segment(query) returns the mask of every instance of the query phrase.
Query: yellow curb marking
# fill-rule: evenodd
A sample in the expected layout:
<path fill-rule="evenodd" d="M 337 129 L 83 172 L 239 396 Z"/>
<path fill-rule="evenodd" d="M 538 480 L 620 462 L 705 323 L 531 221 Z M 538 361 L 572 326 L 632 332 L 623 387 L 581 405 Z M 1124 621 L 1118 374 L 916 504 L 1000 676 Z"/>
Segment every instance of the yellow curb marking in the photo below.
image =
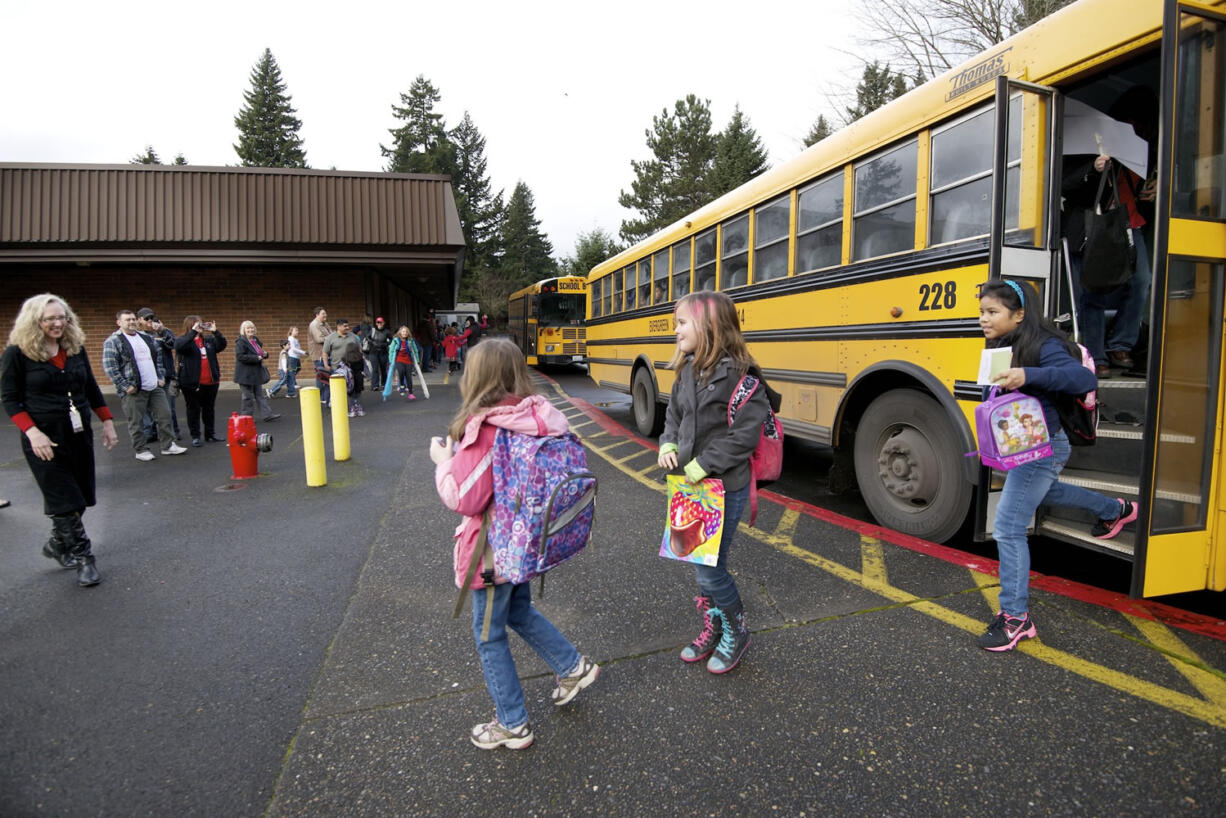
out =
<path fill-rule="evenodd" d="M 1016 651 L 1114 689 L 1226 730 L 1226 683 L 1199 668 L 1176 666 L 1208 700 L 1182 693 L 1094 663 L 1069 653 L 1046 646 L 1036 638 L 1018 643 Z M 795 545 L 792 540 L 796 525 L 784 522 L 793 510 L 785 509 L 784 518 L 774 532 L 763 532 L 742 522 L 737 531 L 838 578 L 971 634 L 978 635 L 984 631 L 984 622 L 889 585 L 885 573 L 883 551 L 880 541 L 867 537 L 861 539 L 862 568 L 859 572 Z M 588 444 L 589 448 L 612 466 L 638 482 L 662 494 L 666 494 L 666 486 L 645 477 L 643 472 L 632 470 L 605 453 L 614 446 L 599 448 Z M 1133 622 L 1153 644 L 1164 647 L 1178 642 L 1178 654 L 1194 657 L 1192 651 L 1172 634 L 1165 635 L 1148 620 L 1137 620 Z M 992 613 L 997 610 L 998 582 L 996 577 L 971 570 L 971 577 L 982 592 Z M 569 397 L 555 382 L 552 387 L 562 396 Z"/>

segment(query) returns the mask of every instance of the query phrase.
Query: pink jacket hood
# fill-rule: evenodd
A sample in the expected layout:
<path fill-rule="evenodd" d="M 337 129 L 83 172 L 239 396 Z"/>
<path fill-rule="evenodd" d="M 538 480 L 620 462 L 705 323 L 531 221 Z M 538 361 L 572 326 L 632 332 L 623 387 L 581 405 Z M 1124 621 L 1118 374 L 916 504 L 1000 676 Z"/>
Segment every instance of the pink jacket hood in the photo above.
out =
<path fill-rule="evenodd" d="M 533 395 L 523 399 L 515 405 L 498 405 L 479 415 L 475 415 L 468 420 L 459 447 L 463 448 L 473 443 L 478 435 L 482 424 L 486 423 L 515 432 L 539 436 L 554 436 L 566 433 L 569 429 L 567 418 L 542 395 Z"/>

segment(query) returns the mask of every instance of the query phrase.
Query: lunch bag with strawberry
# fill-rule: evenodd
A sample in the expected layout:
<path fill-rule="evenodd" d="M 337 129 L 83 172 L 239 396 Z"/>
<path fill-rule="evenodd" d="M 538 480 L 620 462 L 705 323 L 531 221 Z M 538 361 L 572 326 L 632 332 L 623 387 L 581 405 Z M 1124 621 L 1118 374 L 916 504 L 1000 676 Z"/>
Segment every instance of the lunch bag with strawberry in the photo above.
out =
<path fill-rule="evenodd" d="M 750 525 L 755 524 L 758 504 L 757 488 L 775 482 L 781 475 L 783 455 L 783 427 L 775 413 L 781 405 L 781 396 L 767 385 L 759 374 L 746 373 L 737 384 L 729 401 L 728 412 L 728 426 L 732 425 L 737 412 L 752 396 L 758 388 L 764 389 L 770 405 L 767 417 L 763 422 L 759 440 L 749 459 L 751 473 L 750 490 Z"/>
<path fill-rule="evenodd" d="M 493 499 L 484 516 L 479 538 L 456 609 L 457 616 L 479 563 L 488 596 L 484 633 L 488 633 L 494 583 L 496 576 L 518 585 L 541 575 L 578 553 L 589 541 L 594 520 L 597 479 L 587 468 L 585 452 L 578 438 L 572 432 L 556 436 L 523 434 L 499 428 L 492 447 Z"/>

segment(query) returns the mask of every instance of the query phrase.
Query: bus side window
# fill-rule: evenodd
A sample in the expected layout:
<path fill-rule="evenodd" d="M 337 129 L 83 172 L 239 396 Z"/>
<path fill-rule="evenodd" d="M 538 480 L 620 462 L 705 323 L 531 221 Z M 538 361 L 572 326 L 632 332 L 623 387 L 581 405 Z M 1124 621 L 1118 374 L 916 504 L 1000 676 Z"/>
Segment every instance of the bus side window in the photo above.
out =
<path fill-rule="evenodd" d="M 788 244 L 791 200 L 790 193 L 755 209 L 754 260 L 754 271 L 753 276 L 755 283 L 787 276 L 788 267 Z"/>
<path fill-rule="evenodd" d="M 748 283 L 749 241 L 748 231 L 749 227 L 748 215 L 746 214 L 726 222 L 722 226 L 722 276 L 721 289 L 725 290 Z"/>
<path fill-rule="evenodd" d="M 852 261 L 915 249 L 916 196 L 918 149 L 915 139 L 858 165 L 854 171 L 854 205 L 852 247 Z"/>
<path fill-rule="evenodd" d="M 694 254 L 695 258 L 694 291 L 715 289 L 716 267 L 716 240 L 715 229 L 696 237 Z"/>
<path fill-rule="evenodd" d="M 652 304 L 661 304 L 668 300 L 669 251 L 667 248 L 656 253 L 653 258 L 653 267 Z"/>
<path fill-rule="evenodd" d="M 931 143 L 929 245 L 935 245 L 988 234 L 990 229 L 991 180 L 995 120 L 993 104 L 978 113 L 933 132 Z M 1011 112 L 1010 162 L 1014 160 L 1021 124 L 1021 116 Z M 1017 202 L 1010 202 L 1009 226 L 1016 226 L 1018 219 Z"/>
<path fill-rule="evenodd" d="M 690 288 L 691 262 L 690 241 L 687 239 L 673 247 L 673 268 L 671 297 L 674 301 L 689 293 Z"/>
<path fill-rule="evenodd" d="M 624 306 L 626 310 L 634 309 L 636 305 L 636 279 L 635 266 L 632 264 L 624 269 L 625 299 Z"/>
<path fill-rule="evenodd" d="M 590 290 L 590 295 L 591 313 L 593 318 L 600 317 L 602 304 L 600 295 L 607 278 L 592 283 Z"/>
<path fill-rule="evenodd" d="M 798 199 L 797 240 L 795 268 L 796 273 L 808 272 L 838 265 L 841 261 L 842 243 L 842 223 L 844 191 L 843 175 L 840 171 L 800 191 Z"/>
<path fill-rule="evenodd" d="M 639 307 L 646 307 L 652 304 L 652 279 L 651 258 L 646 258 L 638 261 L 638 278 L 639 290 L 638 303 Z"/>

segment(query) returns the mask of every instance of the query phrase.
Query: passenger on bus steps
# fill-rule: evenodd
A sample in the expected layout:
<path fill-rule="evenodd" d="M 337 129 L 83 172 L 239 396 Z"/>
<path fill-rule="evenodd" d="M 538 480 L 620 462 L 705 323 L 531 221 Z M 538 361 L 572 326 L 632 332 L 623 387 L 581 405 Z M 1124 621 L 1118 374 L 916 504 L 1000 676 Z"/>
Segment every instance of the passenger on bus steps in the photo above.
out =
<path fill-rule="evenodd" d="M 709 476 L 722 479 L 725 491 L 724 521 L 716 566 L 695 565 L 699 595 L 693 598 L 704 622 L 700 634 L 681 653 L 682 660 L 691 664 L 710 657 L 706 666 L 711 673 L 722 674 L 737 666 L 751 640 L 737 586 L 727 567 L 736 530 L 749 497 L 751 474 L 748 460 L 758 444 L 762 425 L 770 410 L 765 390 L 757 389 L 738 412 L 731 427 L 728 422 L 729 401 L 742 376 L 756 365 L 747 348 L 733 301 L 724 293 L 701 290 L 679 299 L 674 310 L 677 343 L 670 367 L 677 372 L 660 441 L 658 465 L 673 472 L 681 471 L 693 483 Z"/>
<path fill-rule="evenodd" d="M 999 553 L 999 611 L 977 643 L 982 648 L 996 652 L 1012 650 L 1019 640 L 1038 635 L 1028 610 L 1028 587 L 1030 560 L 1026 526 L 1040 504 L 1088 509 L 1098 520 L 1090 533 L 1101 539 L 1114 538 L 1125 525 L 1137 519 L 1137 504 L 1104 495 L 1058 480 L 1072 450 L 1053 401 L 1056 394 L 1081 395 L 1097 387 L 1095 376 L 1082 364 L 1080 351 L 1036 308 L 1027 310 L 1027 303 L 1038 295 L 1011 280 L 985 282 L 980 288 L 980 324 L 989 348 L 1012 346 L 1012 366 L 993 378 L 1002 389 L 1017 390 L 1040 400 L 1051 439 L 1052 455 L 1008 470 L 996 512 L 993 532 Z"/>

